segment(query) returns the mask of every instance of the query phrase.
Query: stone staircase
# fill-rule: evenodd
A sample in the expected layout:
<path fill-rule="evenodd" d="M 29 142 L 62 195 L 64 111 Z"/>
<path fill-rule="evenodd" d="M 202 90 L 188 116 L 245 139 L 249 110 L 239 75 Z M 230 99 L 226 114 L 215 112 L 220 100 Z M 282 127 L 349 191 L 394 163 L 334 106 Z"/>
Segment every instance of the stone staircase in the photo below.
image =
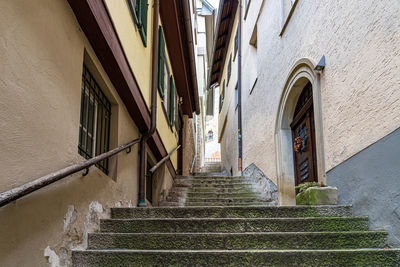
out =
<path fill-rule="evenodd" d="M 263 194 L 254 192 L 244 177 L 178 177 L 176 181 L 169 200 L 163 204 L 174 205 L 170 207 L 142 208 L 111 208 L 111 218 L 101 220 L 99 232 L 88 234 L 88 248 L 84 250 L 75 250 L 72 255 L 74 266 L 400 266 L 400 250 L 386 247 L 386 231 L 369 231 L 369 217 L 352 217 L 352 206 L 292 206 L 280 207 L 272 206 Z M 187 191 L 179 191 L 180 185 Z"/>
<path fill-rule="evenodd" d="M 199 175 L 190 177 L 178 176 L 175 180 L 173 186 L 165 201 L 163 201 L 158 205 L 163 206 L 215 206 L 245 206 L 249 205 L 254 206 L 271 206 L 276 204 L 272 196 L 262 192 L 258 192 L 254 185 L 252 180 L 248 177 L 234 176 L 203 176 Z"/>

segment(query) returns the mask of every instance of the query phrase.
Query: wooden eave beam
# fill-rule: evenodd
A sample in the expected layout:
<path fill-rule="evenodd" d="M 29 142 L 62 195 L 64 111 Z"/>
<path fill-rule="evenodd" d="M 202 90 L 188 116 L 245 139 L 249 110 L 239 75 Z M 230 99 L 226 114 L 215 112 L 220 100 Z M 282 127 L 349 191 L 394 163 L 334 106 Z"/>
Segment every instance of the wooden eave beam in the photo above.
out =
<path fill-rule="evenodd" d="M 170 56 L 170 61 L 177 91 L 179 95 L 183 98 L 182 108 L 184 114 L 191 117 L 194 110 L 194 100 L 191 94 L 191 89 L 190 80 L 191 82 L 190 72 L 186 54 L 184 46 L 184 37 L 182 33 L 184 32 L 184 25 L 180 24 L 178 10 L 176 5 L 176 1 L 160 1 L 160 16 L 163 24 L 163 28 L 166 42 L 167 50 Z"/>

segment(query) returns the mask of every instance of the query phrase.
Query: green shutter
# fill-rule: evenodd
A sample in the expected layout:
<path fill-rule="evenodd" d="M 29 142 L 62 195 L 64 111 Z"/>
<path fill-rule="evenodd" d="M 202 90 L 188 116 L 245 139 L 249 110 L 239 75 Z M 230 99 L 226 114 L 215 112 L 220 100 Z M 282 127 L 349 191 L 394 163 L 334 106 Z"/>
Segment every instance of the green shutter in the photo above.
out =
<path fill-rule="evenodd" d="M 164 74 L 165 54 L 165 45 L 163 33 L 161 25 L 159 28 L 159 42 L 158 61 L 158 88 L 161 98 L 164 99 Z"/>
<path fill-rule="evenodd" d="M 175 106 L 175 90 L 174 83 L 172 75 L 170 77 L 170 89 L 169 106 L 169 121 L 171 126 L 172 126 L 174 122 Z"/>
<path fill-rule="evenodd" d="M 137 0 L 137 4 L 136 9 L 138 20 L 138 27 L 140 35 L 142 39 L 143 43 L 146 48 L 147 44 L 147 23 L 148 5 L 148 1 L 146 0 Z"/>

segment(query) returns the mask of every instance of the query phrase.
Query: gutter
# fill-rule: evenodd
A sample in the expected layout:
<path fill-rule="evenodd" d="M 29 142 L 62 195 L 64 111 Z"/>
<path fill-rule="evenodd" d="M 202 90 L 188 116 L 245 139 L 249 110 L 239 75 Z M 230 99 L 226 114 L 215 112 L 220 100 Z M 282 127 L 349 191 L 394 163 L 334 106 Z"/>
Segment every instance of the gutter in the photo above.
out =
<path fill-rule="evenodd" d="M 158 36 L 159 14 L 159 0 L 154 0 L 153 30 L 152 71 L 152 80 L 151 103 L 151 116 L 150 127 L 149 131 L 144 134 L 141 140 L 140 144 L 140 148 L 139 181 L 139 194 L 138 207 L 146 207 L 145 193 L 146 175 L 146 144 L 148 139 L 153 135 L 156 130 L 157 108 L 157 90 L 158 82 L 157 84 L 158 74 L 158 51 L 159 49 L 158 44 L 159 40 Z"/>
<path fill-rule="evenodd" d="M 192 80 L 193 92 L 194 99 L 195 109 L 196 114 L 199 115 L 200 114 L 200 110 L 198 92 L 197 78 L 196 71 L 195 59 L 194 50 L 194 45 L 192 33 L 192 27 L 191 23 L 190 12 L 189 1 L 181 1 L 183 2 L 183 6 L 185 25 L 185 29 L 188 42 L 190 67 L 191 76 Z"/>

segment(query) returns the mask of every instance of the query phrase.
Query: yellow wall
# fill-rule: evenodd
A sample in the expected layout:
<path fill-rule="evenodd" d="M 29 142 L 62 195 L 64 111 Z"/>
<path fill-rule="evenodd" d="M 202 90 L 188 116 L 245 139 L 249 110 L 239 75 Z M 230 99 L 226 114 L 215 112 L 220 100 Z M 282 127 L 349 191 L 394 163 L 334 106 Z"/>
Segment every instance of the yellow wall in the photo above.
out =
<path fill-rule="evenodd" d="M 138 83 L 143 96 L 149 109 L 151 108 L 151 92 L 152 70 L 152 64 L 153 16 L 153 1 L 149 0 L 147 35 L 147 47 L 144 47 L 139 31 L 136 29 L 127 5 L 126 1 L 105 0 L 126 55 L 131 68 Z M 176 130 L 174 126 L 172 132 L 162 109 L 162 105 L 160 96 L 157 92 L 157 129 L 166 148 L 167 152 L 173 151 L 177 144 L 177 139 L 175 135 Z M 177 155 L 176 153 L 170 158 L 175 168 L 177 168 Z M 167 61 L 172 74 L 172 70 L 169 59 L 168 51 L 166 50 Z M 159 19 L 160 24 L 161 26 L 161 19 Z"/>

